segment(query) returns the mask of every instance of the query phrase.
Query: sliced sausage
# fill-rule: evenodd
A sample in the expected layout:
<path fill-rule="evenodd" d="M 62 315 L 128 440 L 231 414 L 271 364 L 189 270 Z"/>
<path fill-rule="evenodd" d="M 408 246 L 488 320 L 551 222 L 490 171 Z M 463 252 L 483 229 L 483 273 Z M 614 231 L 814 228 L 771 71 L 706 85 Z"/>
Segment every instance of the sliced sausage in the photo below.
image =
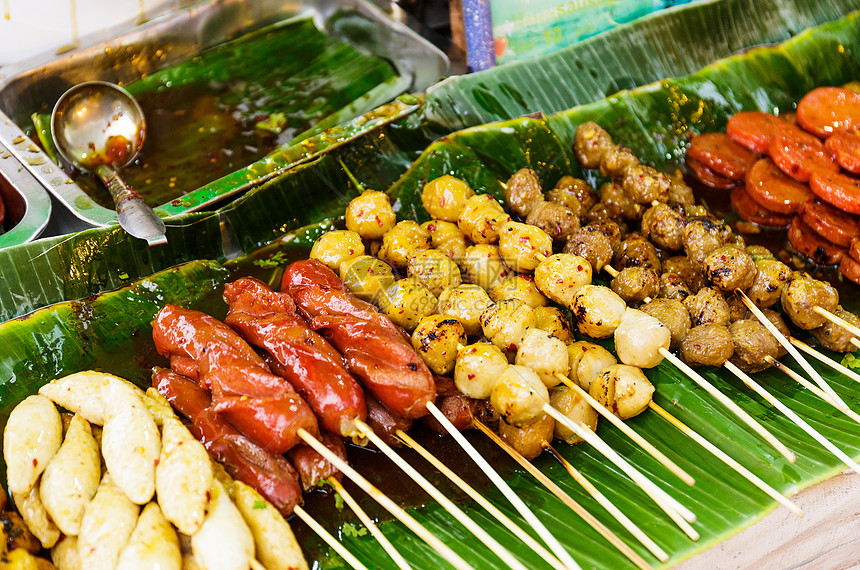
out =
<path fill-rule="evenodd" d="M 784 172 L 796 180 L 803 182 L 810 181 L 813 171 L 822 170 L 838 172 L 839 168 L 825 148 L 823 142 L 816 137 L 799 129 L 787 129 L 780 132 L 771 142 L 770 155 L 775 164 Z"/>
<path fill-rule="evenodd" d="M 807 185 L 797 181 L 787 175 L 769 158 L 765 158 L 756 162 L 747 173 L 746 181 L 747 191 L 753 200 L 768 210 L 782 214 L 788 214 L 798 212 L 802 204 L 812 196 L 812 192 Z"/>
<path fill-rule="evenodd" d="M 768 154 L 771 140 L 781 129 L 786 127 L 786 122 L 782 119 L 773 115 L 759 111 L 746 111 L 737 113 L 728 119 L 726 127 L 726 132 L 731 138 L 754 152 L 762 154 Z"/>
<path fill-rule="evenodd" d="M 742 180 L 756 159 L 756 155 L 747 148 L 735 141 L 725 133 L 714 132 L 695 136 L 690 142 L 690 146 L 687 152 L 688 157 L 701 163 L 717 174 L 733 180 Z"/>
<path fill-rule="evenodd" d="M 733 180 L 718 174 L 702 163 L 688 156 L 686 160 L 688 165 L 699 180 L 704 184 L 709 187 L 720 190 L 730 189 L 735 183 Z"/>
<path fill-rule="evenodd" d="M 835 161 L 844 169 L 856 174 L 860 174 L 860 134 L 849 132 L 840 131 L 827 138 L 825 142 L 825 147 L 829 153 L 833 156 Z"/>
<path fill-rule="evenodd" d="M 839 264 L 839 272 L 844 276 L 860 286 L 860 262 L 850 256 L 844 256 Z"/>
<path fill-rule="evenodd" d="M 832 265 L 840 262 L 846 250 L 830 242 L 817 234 L 804 222 L 797 216 L 792 221 L 788 231 L 788 240 L 795 249 L 812 259 L 816 264 Z"/>
<path fill-rule="evenodd" d="M 743 219 L 765 227 L 786 228 L 790 224 L 792 216 L 787 214 L 778 213 L 765 208 L 752 199 L 749 193 L 744 185 L 738 185 L 731 191 L 731 202 L 734 209 Z"/>
<path fill-rule="evenodd" d="M 797 108 L 797 122 L 805 129 L 824 139 L 837 131 L 860 127 L 860 94 L 852 90 L 840 87 L 819 87 L 806 94 L 799 102 Z"/>
<path fill-rule="evenodd" d="M 829 204 L 814 200 L 810 200 L 804 204 L 800 212 L 801 219 L 819 235 L 839 246 L 848 247 L 853 239 L 860 236 L 860 228 L 857 217 L 840 210 Z"/>
<path fill-rule="evenodd" d="M 826 171 L 816 171 L 810 180 L 810 187 L 815 194 L 823 200 L 844 211 L 854 214 L 860 214 L 860 179 L 853 178 L 842 174 Z"/>

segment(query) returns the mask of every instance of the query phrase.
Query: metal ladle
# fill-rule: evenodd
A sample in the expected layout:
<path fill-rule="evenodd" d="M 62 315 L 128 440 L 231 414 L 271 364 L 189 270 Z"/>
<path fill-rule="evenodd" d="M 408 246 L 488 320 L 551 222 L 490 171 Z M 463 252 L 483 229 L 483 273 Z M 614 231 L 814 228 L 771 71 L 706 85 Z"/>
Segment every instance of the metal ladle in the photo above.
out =
<path fill-rule="evenodd" d="M 127 91 L 112 83 L 93 81 L 79 84 L 64 93 L 54 107 L 51 122 L 52 136 L 59 151 L 65 159 L 81 170 L 95 173 L 103 181 L 114 201 L 119 225 L 132 236 L 146 240 L 150 246 L 166 243 L 165 224 L 135 190 L 129 186 L 120 178 L 118 170 L 132 162 L 142 146 L 145 138 L 145 121 L 142 110 L 136 101 Z"/>

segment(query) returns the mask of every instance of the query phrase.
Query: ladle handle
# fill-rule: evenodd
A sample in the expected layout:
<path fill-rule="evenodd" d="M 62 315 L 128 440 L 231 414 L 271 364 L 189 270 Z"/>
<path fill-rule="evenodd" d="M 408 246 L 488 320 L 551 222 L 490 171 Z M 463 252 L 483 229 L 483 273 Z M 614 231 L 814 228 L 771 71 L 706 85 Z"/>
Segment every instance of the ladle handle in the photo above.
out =
<path fill-rule="evenodd" d="M 167 242 L 164 223 L 135 190 L 124 182 L 115 169 L 106 165 L 98 166 L 97 173 L 109 191 L 115 203 L 118 222 L 123 229 L 132 236 L 146 240 L 150 246 L 163 244 Z"/>

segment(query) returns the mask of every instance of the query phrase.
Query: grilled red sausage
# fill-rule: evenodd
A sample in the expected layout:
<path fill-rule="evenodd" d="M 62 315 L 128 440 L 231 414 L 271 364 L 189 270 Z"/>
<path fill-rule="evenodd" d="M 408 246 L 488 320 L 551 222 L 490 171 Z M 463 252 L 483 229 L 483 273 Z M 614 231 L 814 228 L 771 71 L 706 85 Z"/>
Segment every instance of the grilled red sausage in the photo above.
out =
<path fill-rule="evenodd" d="M 310 408 L 298 394 L 291 392 L 279 396 L 250 398 L 238 396 L 224 397 L 213 403 L 212 410 L 221 414 L 242 433 L 268 451 L 275 454 L 283 454 L 302 442 L 297 433 L 301 427 L 312 435 L 318 434 L 317 419 Z"/>
<path fill-rule="evenodd" d="M 198 362 L 208 347 L 214 344 L 225 344 L 234 348 L 238 355 L 265 369 L 263 359 L 233 330 L 227 325 L 204 313 L 169 304 L 164 306 L 153 321 L 153 338 L 157 351 L 164 356 L 171 357 L 175 355 L 187 357 Z M 188 361 L 183 362 L 186 366 L 192 364 Z"/>
<path fill-rule="evenodd" d="M 414 420 L 394 414 L 371 395 L 368 395 L 366 400 L 368 410 L 367 423 L 373 430 L 384 442 L 393 447 L 402 447 L 402 442 L 396 437 L 396 432 L 399 430 L 406 432 L 411 428 Z"/>
<path fill-rule="evenodd" d="M 289 452 L 288 457 L 294 467 L 298 471 L 302 487 L 305 492 L 310 492 L 319 488 L 318 484 L 333 476 L 338 480 L 342 480 L 343 474 L 333 465 L 311 447 L 303 444 L 295 447 Z M 331 433 L 323 432 L 319 439 L 327 448 L 346 462 L 346 448 L 341 438 Z"/>
<path fill-rule="evenodd" d="M 316 259 L 293 262 L 286 270 L 282 282 L 282 289 L 292 296 L 299 310 L 308 320 L 312 328 L 322 333 L 343 355 L 349 368 L 369 391 L 384 405 L 395 414 L 410 418 L 421 417 L 427 413 L 426 405 L 435 400 L 436 390 L 432 374 L 406 338 L 403 332 L 373 306 L 358 299 L 350 292 L 343 290 L 343 284 L 329 268 Z"/>
<path fill-rule="evenodd" d="M 354 419 L 364 420 L 367 413 L 363 390 L 345 367 L 342 356 L 321 336 L 310 328 L 307 323 L 296 311 L 294 303 L 288 294 L 275 292 L 263 283 L 255 279 L 244 278 L 226 285 L 224 296 L 231 309 L 225 321 L 241 333 L 248 341 L 267 350 L 274 358 L 273 371 L 286 378 L 313 409 L 325 430 L 347 437 L 355 432 Z"/>

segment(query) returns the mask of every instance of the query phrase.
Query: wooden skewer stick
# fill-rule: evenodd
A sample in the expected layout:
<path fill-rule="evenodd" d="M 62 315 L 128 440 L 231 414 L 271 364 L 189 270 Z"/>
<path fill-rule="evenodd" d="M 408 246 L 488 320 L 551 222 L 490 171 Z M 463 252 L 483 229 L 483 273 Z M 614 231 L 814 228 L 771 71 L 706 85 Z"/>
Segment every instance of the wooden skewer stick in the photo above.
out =
<path fill-rule="evenodd" d="M 695 485 L 695 479 L 635 431 L 578 385 L 560 373 L 556 375 L 558 380 L 575 392 L 600 414 L 653 457 L 688 485 Z"/>
<path fill-rule="evenodd" d="M 443 427 L 472 459 L 484 473 L 503 494 L 536 532 L 553 553 L 567 567 L 571 570 L 581 570 L 580 566 L 575 562 L 569 553 L 531 510 L 486 460 L 466 439 L 433 403 L 428 403 L 427 408 L 430 413 Z"/>
<path fill-rule="evenodd" d="M 565 570 L 565 566 L 538 542 L 515 523 L 497 507 L 485 498 L 481 494 L 444 464 L 424 447 L 407 434 L 401 430 L 396 430 L 396 437 L 420 455 L 474 500 L 492 516 L 513 534 L 528 546 L 545 561 L 556 570 Z"/>
<path fill-rule="evenodd" d="M 635 564 L 643 570 L 651 569 L 650 565 L 636 553 L 616 535 L 601 523 L 547 476 L 504 441 L 486 425 L 477 420 L 473 420 L 473 426 L 487 436 L 558 498 L 563 502 Z M 643 544 L 650 543 L 654 548 L 653 553 L 662 561 L 659 554 L 666 554 L 631 521 L 629 531 L 639 538 L 632 528 L 639 532 L 644 538 Z M 615 508 L 599 491 L 595 490 L 609 505 Z M 622 514 L 623 519 L 628 518 Z"/>
<path fill-rule="evenodd" d="M 743 291 L 737 290 L 736 292 L 746 306 L 788 352 L 818 386 L 839 406 L 847 408 L 847 404 L 843 401 L 821 376 L 806 360 L 800 353 L 762 312 Z"/>
<path fill-rule="evenodd" d="M 606 264 L 601 268 L 605 271 L 613 278 L 617 277 L 619 273 L 615 268 L 608 264 Z"/>
<path fill-rule="evenodd" d="M 327 531 L 308 513 L 300 506 L 296 506 L 293 512 L 345 560 L 350 566 L 356 570 L 368 570 L 366 566 L 364 565 L 336 539 Z"/>
<path fill-rule="evenodd" d="M 366 437 L 450 514 L 473 534 L 492 552 L 510 567 L 516 570 L 526 570 L 525 566 L 484 529 L 476 523 L 464 512 L 408 463 L 377 435 L 370 426 L 361 420 L 356 419 L 355 424 L 362 436 Z"/>
<path fill-rule="evenodd" d="M 860 340 L 854 337 L 848 340 L 852 343 L 851 344 L 855 346 L 855 348 L 860 348 Z"/>
<path fill-rule="evenodd" d="M 769 496 L 785 506 L 798 516 L 803 516 L 803 510 L 784 496 L 710 442 L 691 428 L 654 402 L 648 404 L 650 408 L 682 432 L 715 456 L 750 482 Z"/>
<path fill-rule="evenodd" d="M 725 367 L 739 378 L 746 385 L 775 407 L 805 432 L 857 473 L 860 474 L 860 466 L 846 454 L 838 448 L 793 411 L 767 391 L 767 390 L 731 362 L 726 362 Z"/>
<path fill-rule="evenodd" d="M 695 515 L 642 474 L 609 446 L 590 429 L 571 420 L 563 414 L 548 404 L 545 404 L 542 409 L 596 449 L 626 474 L 693 540 L 697 540 L 700 534 L 687 523 L 695 521 Z"/>
<path fill-rule="evenodd" d="M 339 496 L 340 495 L 350 508 L 358 517 L 395 563 L 402 570 L 410 570 L 411 567 L 399 552 L 366 513 L 357 502 L 336 477 L 332 476 L 327 479 L 328 482 Z"/>
<path fill-rule="evenodd" d="M 826 402 L 845 414 L 860 425 L 860 415 L 849 408 L 842 408 L 835 402 L 833 402 L 823 390 L 816 386 L 793 370 L 789 368 L 777 360 L 767 355 L 765 358 L 766 361 L 777 369 L 784 373 L 809 390 Z"/>
<path fill-rule="evenodd" d="M 702 376 L 666 349 L 661 347 L 658 352 L 684 372 L 697 384 L 725 406 L 747 425 L 769 443 L 787 459 L 794 464 L 796 456 L 763 426 Z"/>
<path fill-rule="evenodd" d="M 860 382 L 860 375 L 847 367 L 831 359 L 819 351 L 799 340 L 791 336 L 790 342 L 799 349 L 833 369 L 847 376 L 853 380 Z M 860 347 L 860 343 L 854 337 L 850 340 L 857 342 L 856 346 Z"/>
<path fill-rule="evenodd" d="M 297 431 L 299 437 L 355 483 L 382 506 L 444 558 L 453 566 L 459 570 L 471 570 L 471 566 L 445 544 L 387 496 L 356 471 L 346 462 L 330 450 L 304 429 L 300 427 Z"/>
<path fill-rule="evenodd" d="M 819 315 L 836 324 L 850 332 L 855 336 L 860 337 L 860 328 L 848 322 L 831 312 L 819 306 L 815 306 L 812 310 Z"/>
<path fill-rule="evenodd" d="M 266 570 L 266 568 L 257 560 L 253 558 L 250 561 L 250 566 L 251 570 Z"/>
<path fill-rule="evenodd" d="M 547 441 L 545 448 L 568 473 L 580 485 L 605 509 L 619 522 L 657 558 L 662 562 L 668 561 L 668 554 L 661 548 L 602 493 L 578 470 Z"/>

